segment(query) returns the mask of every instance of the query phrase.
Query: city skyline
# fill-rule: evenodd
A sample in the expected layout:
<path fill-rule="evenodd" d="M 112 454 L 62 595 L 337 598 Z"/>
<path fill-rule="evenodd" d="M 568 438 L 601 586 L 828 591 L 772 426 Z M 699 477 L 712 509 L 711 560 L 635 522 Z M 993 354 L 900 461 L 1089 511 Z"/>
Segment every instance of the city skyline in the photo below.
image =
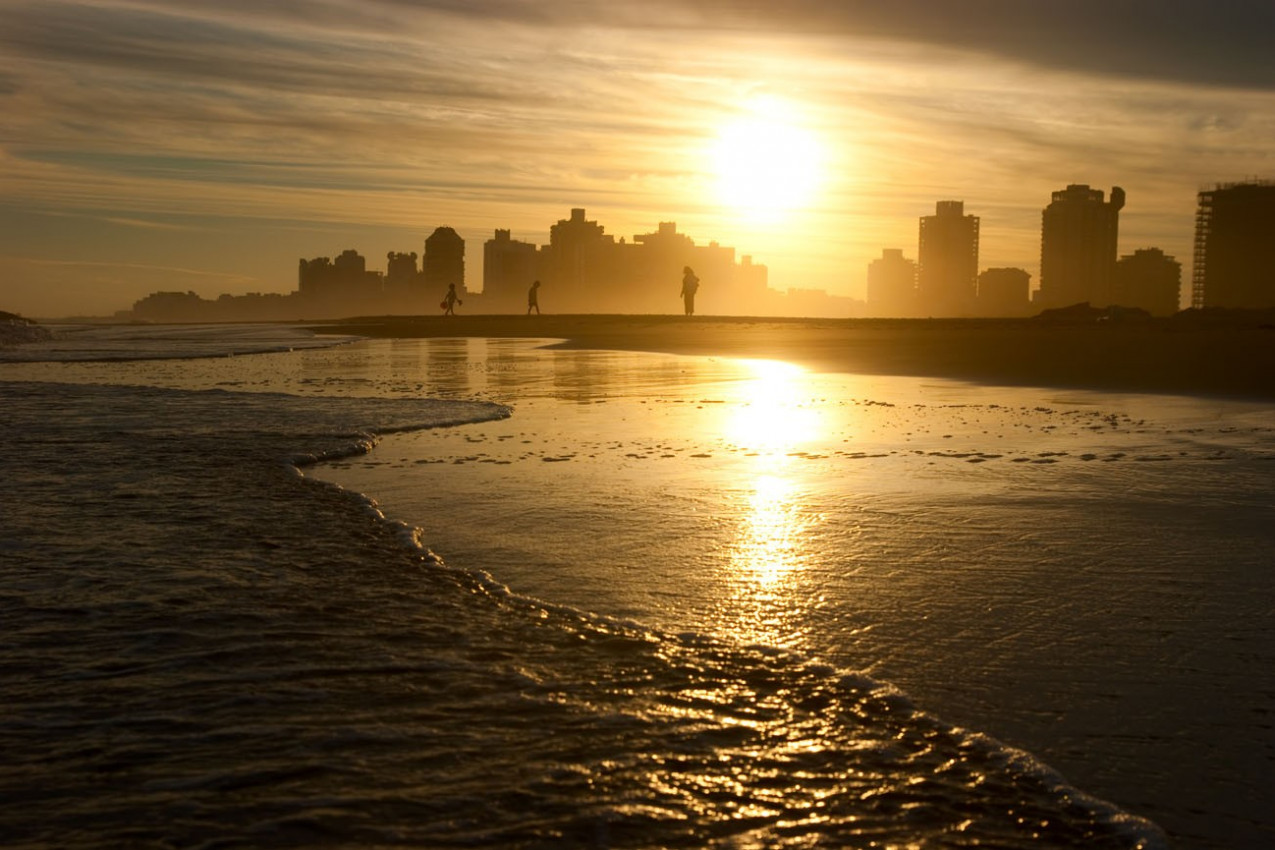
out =
<path fill-rule="evenodd" d="M 138 318 L 154 321 L 291 320 L 369 314 L 428 314 L 451 285 L 471 301 L 471 312 L 519 313 L 533 278 L 550 284 L 559 313 L 668 313 L 667 285 L 687 263 L 708 271 L 713 314 L 843 318 L 1011 318 L 1076 307 L 1133 309 L 1164 317 L 1194 306 L 1268 310 L 1275 302 L 1275 266 L 1268 237 L 1275 226 L 1275 180 L 1217 185 L 1198 194 L 1194 285 L 1182 279 L 1182 264 L 1155 245 L 1117 252 L 1118 217 L 1125 201 L 1124 190 L 1113 186 L 1109 201 L 1104 191 L 1076 183 L 1054 192 L 1042 211 L 1040 235 L 1042 269 L 1050 269 L 1051 284 L 1032 286 L 1030 273 L 1018 267 L 981 266 L 979 259 L 979 216 L 965 214 L 963 201 L 937 200 L 934 214 L 918 217 L 917 260 L 907 259 L 904 249 L 887 248 L 865 268 L 866 297 L 861 300 L 813 289 L 770 288 L 768 266 L 715 240 L 700 244 L 666 220 L 653 232 L 628 236 L 611 233 L 579 207 L 549 228 L 550 240 L 542 245 L 511 238 L 511 230 L 498 228 L 482 244 L 481 283 L 466 274 L 466 241 L 451 226 L 439 225 L 422 242 L 423 252 L 387 251 L 385 271 L 369 267 L 365 256 L 352 247 L 330 256 L 301 257 L 296 287 L 282 292 L 219 293 L 211 299 L 193 291 L 156 290 L 113 314 L 115 319 Z M 1206 284 L 1206 260 L 1214 282 Z"/>
<path fill-rule="evenodd" d="M 717 314 L 844 317 L 854 302 L 805 289 L 780 293 L 767 287 L 767 266 L 714 241 L 699 243 L 670 221 L 660 222 L 655 231 L 628 237 L 607 232 L 605 225 L 587 218 L 584 208 L 575 208 L 550 228 L 550 242 L 539 245 L 510 239 L 510 230 L 498 229 L 481 246 L 484 263 L 480 282 L 467 273 L 467 245 L 455 229 L 441 224 L 422 240 L 422 252 L 387 251 L 384 272 L 355 248 L 299 261 L 295 288 L 285 293 L 218 294 L 210 299 L 193 291 L 159 290 L 114 313 L 116 319 L 174 322 L 327 319 L 369 314 L 402 315 L 431 314 L 453 286 L 466 313 L 523 313 L 533 280 L 545 284 L 552 310 L 559 313 L 666 313 L 673 302 L 671 281 L 679 280 L 683 269 L 693 265 L 703 276 L 707 297 L 701 302 Z"/>
<path fill-rule="evenodd" d="M 1040 284 L 1040 211 L 1051 192 L 1070 184 L 1125 188 L 1118 254 L 1155 246 L 1180 261 L 1190 281 L 1197 194 L 1215 185 L 1271 176 L 1268 139 L 1275 135 L 1275 70 L 1265 51 L 1275 15 L 1267 3 L 1237 3 L 1220 10 L 1187 3 L 1072 4 L 1061 10 L 990 1 L 957 8 L 936 2 L 759 4 L 664 2 L 637 11 L 569 2 L 363 3 L 202 4 L 180 0 L 19 2 L 0 11 L 0 89 L 9 123 L 0 141 L 0 264 L 6 308 L 31 315 L 109 314 L 156 290 L 193 290 L 204 294 L 291 291 L 297 258 L 355 244 L 370 258 L 412 245 L 437 222 L 448 222 L 472 246 L 505 227 L 520 241 L 548 242 L 544 211 L 583 206 L 616 233 L 642 233 L 661 220 L 746 252 L 770 269 L 770 285 L 864 299 L 868 265 L 888 247 L 914 254 L 916 221 L 940 199 L 960 199 L 981 220 L 981 266 L 1025 269 Z M 481 280 L 482 252 L 474 252 L 468 277 Z"/>

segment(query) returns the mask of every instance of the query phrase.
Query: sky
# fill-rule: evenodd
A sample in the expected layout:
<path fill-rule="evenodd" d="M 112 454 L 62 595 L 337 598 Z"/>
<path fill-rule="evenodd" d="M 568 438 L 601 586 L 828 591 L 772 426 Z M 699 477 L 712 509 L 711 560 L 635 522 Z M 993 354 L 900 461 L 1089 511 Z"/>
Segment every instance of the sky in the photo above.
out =
<path fill-rule="evenodd" d="M 1197 193 L 1219 182 L 1275 178 L 1275 4 L 1267 0 L 1073 0 L 1067 4 L 1026 0 L 646 0 L 642 3 L 562 0 L 0 0 L 0 308 L 29 316 L 108 315 L 157 290 L 194 291 L 204 296 L 295 290 L 297 260 L 356 249 L 383 271 L 387 251 L 419 251 L 436 226 L 453 226 L 467 241 L 467 286 L 480 289 L 482 244 L 498 227 L 527 242 L 546 243 L 550 226 L 579 206 L 617 238 L 649 233 L 668 220 L 701 244 L 715 241 L 768 266 L 773 289 L 812 288 L 862 299 L 868 263 L 890 247 L 915 260 L 918 222 L 940 200 L 961 200 L 981 221 L 980 268 L 1015 266 L 1039 276 L 1040 213 L 1053 192 L 1075 182 L 1128 192 L 1120 226 L 1120 254 L 1155 246 L 1181 261 L 1188 292 Z"/>

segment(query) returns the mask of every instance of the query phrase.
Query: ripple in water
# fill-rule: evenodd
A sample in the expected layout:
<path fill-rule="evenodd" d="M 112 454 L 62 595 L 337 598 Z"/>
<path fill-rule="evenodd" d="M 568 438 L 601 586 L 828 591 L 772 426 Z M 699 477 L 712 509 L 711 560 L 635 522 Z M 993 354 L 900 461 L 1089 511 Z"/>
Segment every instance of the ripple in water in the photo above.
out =
<path fill-rule="evenodd" d="M 1 834 L 16 847 L 399 845 L 525 847 L 1162 846 L 1155 827 L 1083 796 L 1029 757 L 927 717 L 890 688 L 783 652 L 665 633 L 515 596 L 483 575 L 449 567 L 419 546 L 411 529 L 387 521 L 360 497 L 297 475 L 287 460 L 354 452 L 378 431 L 504 415 L 504 409 L 480 403 L 447 411 L 430 402 L 350 400 L 119 388 L 0 383 L 0 424 L 22 444 L 3 458 L 0 609 L 7 645 L 0 658 Z"/>

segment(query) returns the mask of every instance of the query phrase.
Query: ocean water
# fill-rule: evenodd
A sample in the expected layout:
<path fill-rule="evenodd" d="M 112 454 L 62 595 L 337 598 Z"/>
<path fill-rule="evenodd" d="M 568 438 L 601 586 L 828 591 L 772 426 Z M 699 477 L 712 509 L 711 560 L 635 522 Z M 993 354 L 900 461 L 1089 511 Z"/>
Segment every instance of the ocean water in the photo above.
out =
<path fill-rule="evenodd" d="M 183 361 L 0 363 L 0 418 L 12 444 L 1 460 L 0 618 L 7 640 L 0 657 L 0 836 L 6 846 L 988 847 L 1261 847 L 1271 840 L 1271 547 L 1275 442 L 1269 405 L 980 387 L 937 381 L 809 375 L 781 364 L 604 352 L 545 351 L 524 340 L 390 340 Z M 237 350 L 233 337 L 200 353 Z"/>

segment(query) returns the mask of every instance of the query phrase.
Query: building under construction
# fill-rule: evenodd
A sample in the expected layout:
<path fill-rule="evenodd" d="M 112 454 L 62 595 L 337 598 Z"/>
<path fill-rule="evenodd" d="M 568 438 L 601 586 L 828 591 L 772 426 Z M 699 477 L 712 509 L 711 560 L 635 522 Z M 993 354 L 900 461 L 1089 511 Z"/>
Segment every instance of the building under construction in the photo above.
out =
<path fill-rule="evenodd" d="M 1251 181 L 1218 185 L 1213 189 L 1200 192 L 1196 223 L 1192 288 L 1192 307 L 1197 308 L 1214 307 L 1248 309 L 1275 309 L 1275 181 Z"/>

